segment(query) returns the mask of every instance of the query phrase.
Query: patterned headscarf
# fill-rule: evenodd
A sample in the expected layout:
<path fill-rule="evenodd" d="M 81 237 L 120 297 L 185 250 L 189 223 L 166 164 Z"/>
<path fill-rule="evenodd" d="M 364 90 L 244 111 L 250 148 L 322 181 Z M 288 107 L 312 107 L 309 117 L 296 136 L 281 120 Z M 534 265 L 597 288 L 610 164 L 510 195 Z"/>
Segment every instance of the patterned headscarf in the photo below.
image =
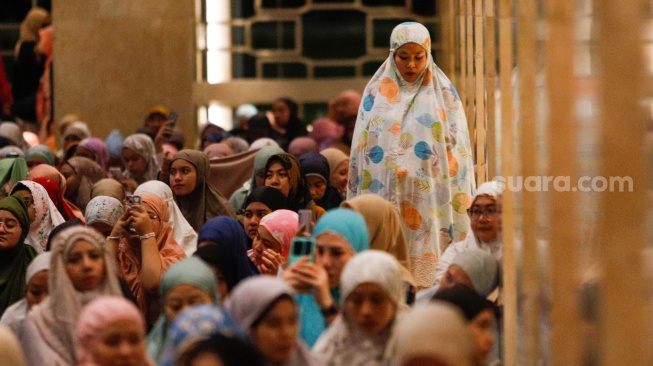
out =
<path fill-rule="evenodd" d="M 281 247 L 281 256 L 286 260 L 288 259 L 292 238 L 297 234 L 298 226 L 298 213 L 288 210 L 283 209 L 281 210 L 277 210 L 263 217 L 260 221 L 259 225 L 267 229 L 270 233 L 279 243 Z"/>
<path fill-rule="evenodd" d="M 143 176 L 136 179 L 129 171 L 125 170 L 124 175 L 128 178 L 134 180 L 139 184 L 150 180 L 158 179 L 159 166 L 156 157 L 155 147 L 151 138 L 145 134 L 138 133 L 129 136 L 124 140 L 123 149 L 127 149 L 131 150 L 144 158 L 147 167 Z"/>
<path fill-rule="evenodd" d="M 35 182 L 26 180 L 22 180 L 13 188 L 12 194 L 24 187 L 28 189 L 33 196 L 35 212 L 35 218 L 30 227 L 25 243 L 30 245 L 35 248 L 38 252 L 44 252 L 49 235 L 53 228 L 61 224 L 65 221 L 57 209 L 54 203 L 50 198 L 45 188 L 41 185 Z"/>
<path fill-rule="evenodd" d="M 113 227 L 118 221 L 124 210 L 123 204 L 115 198 L 106 196 L 97 196 L 90 201 L 86 208 L 85 215 L 86 224 L 89 226 L 96 222 L 101 222 L 109 225 Z"/>

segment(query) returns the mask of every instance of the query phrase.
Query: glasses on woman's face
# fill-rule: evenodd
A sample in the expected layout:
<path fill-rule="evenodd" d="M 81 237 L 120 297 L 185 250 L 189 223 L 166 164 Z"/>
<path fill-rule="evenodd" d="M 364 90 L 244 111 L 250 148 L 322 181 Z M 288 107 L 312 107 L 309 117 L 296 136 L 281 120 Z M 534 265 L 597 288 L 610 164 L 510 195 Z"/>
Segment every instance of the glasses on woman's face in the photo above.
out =
<path fill-rule="evenodd" d="M 11 233 L 15 231 L 19 226 L 19 224 L 18 222 L 14 220 L 8 219 L 9 220 L 0 221 L 0 226 L 3 227 L 6 232 Z"/>
<path fill-rule="evenodd" d="M 496 219 L 497 215 L 501 213 L 501 211 L 495 207 L 489 207 L 484 210 L 477 208 L 468 209 L 468 213 L 472 221 L 476 221 L 483 217 L 488 221 L 492 221 L 492 220 Z"/>

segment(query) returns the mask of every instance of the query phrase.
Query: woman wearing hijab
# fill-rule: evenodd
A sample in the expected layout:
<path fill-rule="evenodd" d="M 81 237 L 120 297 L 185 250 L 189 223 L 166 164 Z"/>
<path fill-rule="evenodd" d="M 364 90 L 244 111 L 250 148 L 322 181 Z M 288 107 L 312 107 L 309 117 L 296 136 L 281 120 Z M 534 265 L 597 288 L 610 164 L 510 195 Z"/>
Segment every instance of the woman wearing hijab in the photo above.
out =
<path fill-rule="evenodd" d="M 257 188 L 265 185 L 265 167 L 268 160 L 272 155 L 284 152 L 281 148 L 274 146 L 268 146 L 261 149 L 255 154 L 253 172 L 251 180 L 244 183 L 242 187 L 232 194 L 229 200 L 233 207 L 238 210 L 245 208 L 244 201 L 252 191 Z"/>
<path fill-rule="evenodd" d="M 396 350 L 395 357 L 397 366 L 405 366 L 421 364 L 460 366 L 472 366 L 473 354 L 471 338 L 467 329 L 464 317 L 455 307 L 443 302 L 433 302 L 433 303 L 417 306 L 405 315 L 397 325 L 395 329 Z"/>
<path fill-rule="evenodd" d="M 501 225 L 501 206 L 500 199 L 502 192 L 502 188 L 500 183 L 495 181 L 490 181 L 480 185 L 473 197 L 469 211 L 471 233 L 466 236 L 464 240 L 452 244 L 447 247 L 439 261 L 435 271 L 436 284 L 439 283 L 455 257 L 462 252 L 472 249 L 480 249 L 489 253 L 500 261 L 502 254 Z"/>
<path fill-rule="evenodd" d="M 91 193 L 93 185 L 107 176 L 100 166 L 90 159 L 83 157 L 73 157 L 63 164 L 60 169 L 61 173 L 66 179 L 67 187 L 64 196 L 68 199 L 74 202 L 75 206 L 79 208 L 82 212 L 85 212 L 86 206 L 91 199 Z"/>
<path fill-rule="evenodd" d="M 146 330 L 145 323 L 142 315 L 134 304 L 123 298 L 112 296 L 102 296 L 95 299 L 85 306 L 80 314 L 76 329 L 77 351 L 77 358 L 81 366 L 98 366 L 131 365 L 148 366 L 155 364 L 147 357 L 145 344 Z"/>
<path fill-rule="evenodd" d="M 24 349 L 28 349 L 26 356 L 28 365 L 41 365 L 45 359 L 49 365 L 73 365 L 77 363 L 75 348 L 75 327 L 80 313 L 85 305 L 95 298 L 102 295 L 120 296 L 121 292 L 113 256 L 102 235 L 89 228 L 74 226 L 61 232 L 54 240 L 50 265 L 48 298 L 32 309 L 24 323 L 20 338 Z"/>
<path fill-rule="evenodd" d="M 323 208 L 328 211 L 333 208 L 339 207 L 342 201 L 342 197 L 338 191 L 331 185 L 330 176 L 330 168 L 327 159 L 322 155 L 316 152 L 311 152 L 303 155 L 299 158 L 300 170 L 304 173 L 309 190 L 312 199 L 318 206 Z"/>
<path fill-rule="evenodd" d="M 26 288 L 25 297 L 8 308 L 6 310 L 0 319 L 0 324 L 8 326 L 18 337 L 23 322 L 31 308 L 44 300 L 48 295 L 48 280 L 51 252 L 46 252 L 38 255 L 34 258 L 27 268 L 25 279 Z"/>
<path fill-rule="evenodd" d="M 228 295 L 241 280 L 258 274 L 257 268 L 247 255 L 247 238 L 242 227 L 234 218 L 221 216 L 211 219 L 201 229 L 198 241 L 200 246 L 194 254 L 208 264 L 214 272 L 222 300 L 226 299 Z"/>
<path fill-rule="evenodd" d="M 173 233 L 175 240 L 183 249 L 187 257 L 191 256 L 196 251 L 198 241 L 197 239 L 198 235 L 191 226 L 183 215 L 180 209 L 174 199 L 172 191 L 168 185 L 160 181 L 152 180 L 139 185 L 134 192 L 135 195 L 140 195 L 144 193 L 148 193 L 156 195 L 162 199 L 167 204 L 170 215 L 168 222 L 173 229 Z"/>
<path fill-rule="evenodd" d="M 50 23 L 50 14 L 44 9 L 35 7 L 28 12 L 20 27 L 20 36 L 15 48 L 15 56 L 16 60 L 13 72 L 12 94 L 14 98 L 14 103 L 11 111 L 18 117 L 24 120 L 32 122 L 36 122 L 36 94 L 44 66 L 44 58 L 40 53 L 37 46 L 40 39 L 39 30 Z"/>
<path fill-rule="evenodd" d="M 313 129 L 308 135 L 317 142 L 319 151 L 336 146 L 342 134 L 342 132 L 337 123 L 327 117 L 323 117 L 315 120 L 312 124 Z"/>
<path fill-rule="evenodd" d="M 32 181 L 23 180 L 18 183 L 12 191 L 12 195 L 20 195 L 27 204 L 30 221 L 30 228 L 24 243 L 34 247 L 39 253 L 45 250 L 48 238 L 53 228 L 61 224 L 65 221 L 50 198 L 45 188 L 41 185 Z"/>
<path fill-rule="evenodd" d="M 137 300 L 139 307 L 144 314 L 149 325 L 153 325 L 160 313 L 160 308 L 157 300 L 162 274 L 173 264 L 187 257 L 182 249 L 174 239 L 169 221 L 169 212 L 166 204 L 157 196 L 150 194 L 142 194 L 141 198 L 142 204 L 136 204 L 129 207 L 115 225 L 111 234 L 108 238 L 109 244 L 113 246 L 117 254 L 120 276 L 126 281 Z"/>
<path fill-rule="evenodd" d="M 293 297 L 294 291 L 283 280 L 267 276 L 257 276 L 244 281 L 236 287 L 225 305 L 226 310 L 230 312 L 236 321 L 249 335 L 266 358 L 267 364 L 288 366 L 319 365 L 324 364 L 314 357 L 298 337 L 299 330 L 298 307 Z"/>
<path fill-rule="evenodd" d="M 224 143 L 220 142 L 221 143 L 214 143 L 207 146 L 203 151 L 210 159 L 215 158 L 221 158 L 229 156 L 235 154 L 231 147 Z"/>
<path fill-rule="evenodd" d="M 199 231 L 206 221 L 214 217 L 224 215 L 232 217 L 236 216 L 235 211 L 224 196 L 211 186 L 208 182 L 210 171 L 210 165 L 208 157 L 202 152 L 186 149 L 176 154 L 171 161 L 170 168 L 169 183 L 171 187 L 176 201 L 181 211 L 195 231 Z"/>
<path fill-rule="evenodd" d="M 254 240 L 252 248 L 248 254 L 257 267 L 261 274 L 274 275 L 279 274 L 282 265 L 288 260 L 292 238 L 297 234 L 298 228 L 298 214 L 291 210 L 277 210 L 263 217 L 260 221 L 257 235 Z"/>
<path fill-rule="evenodd" d="M 338 313 L 337 302 L 341 299 L 340 292 L 341 274 L 348 261 L 357 253 L 369 248 L 369 237 L 364 219 L 360 214 L 348 209 L 337 208 L 328 212 L 318 221 L 313 233 L 316 242 L 315 257 L 315 264 L 308 262 L 308 258 L 301 259 L 283 272 L 284 279 L 298 292 L 297 301 L 301 309 L 301 337 L 311 347 L 329 323 L 334 320 Z"/>
<path fill-rule="evenodd" d="M 0 136 L 1 136 L 9 140 L 10 145 L 17 147 L 23 152 L 26 150 L 25 143 L 23 136 L 23 131 L 21 127 L 17 123 L 13 122 L 0 122 Z"/>
<path fill-rule="evenodd" d="M 272 128 L 278 137 L 275 138 L 282 148 L 287 151 L 290 143 L 296 138 L 302 136 L 307 136 L 308 132 L 304 123 L 300 120 L 298 115 L 299 109 L 297 103 L 288 98 L 279 98 L 273 105 L 274 122 L 272 124 Z"/>
<path fill-rule="evenodd" d="M 319 152 L 318 146 L 316 141 L 310 137 L 297 137 L 290 143 L 288 149 L 288 153 L 293 155 L 298 159 L 303 155 L 310 152 Z"/>
<path fill-rule="evenodd" d="M 90 130 L 85 122 L 78 121 L 74 121 L 66 126 L 64 132 L 62 133 L 63 149 L 63 153 L 64 161 L 70 158 L 74 153 L 78 144 L 83 140 L 91 136 Z"/>
<path fill-rule="evenodd" d="M 105 196 L 97 196 L 91 200 L 87 206 L 85 214 L 86 226 L 93 228 L 105 236 L 109 236 L 113 230 L 113 228 L 123 214 L 124 208 L 122 202 L 113 197 Z"/>
<path fill-rule="evenodd" d="M 22 197 L 14 196 L 10 196 L 0 200 L 0 239 L 0 314 L 4 313 L 9 306 L 22 298 L 25 294 L 25 277 L 28 266 L 37 253 L 33 247 L 23 244 L 28 233 L 29 229 L 29 217 L 27 211 L 27 205 Z"/>
<path fill-rule="evenodd" d="M 289 209 L 296 212 L 302 209 L 307 209 L 312 211 L 312 218 L 315 223 L 324 213 L 324 209 L 318 206 L 312 201 L 310 192 L 306 183 L 306 179 L 301 169 L 298 161 L 293 155 L 286 153 L 281 153 L 271 156 L 268 160 L 265 167 L 265 185 L 279 190 L 287 197 Z"/>
<path fill-rule="evenodd" d="M 163 355 L 162 351 L 167 339 L 167 334 L 169 327 L 184 310 L 191 306 L 199 304 L 219 304 L 219 296 L 214 275 L 208 265 L 198 258 L 193 257 L 177 262 L 168 269 L 163 276 L 160 288 L 160 298 L 163 307 L 163 311 L 147 338 L 147 352 L 149 357 L 160 363 Z"/>
<path fill-rule="evenodd" d="M 155 148 L 151 138 L 147 135 L 138 133 L 128 136 L 124 141 L 122 151 L 122 157 L 125 168 L 124 178 L 121 182 L 128 192 L 133 192 L 139 184 L 152 180 L 156 180 L 159 172 L 159 165 L 157 161 Z"/>
<path fill-rule="evenodd" d="M 475 185 L 474 170 L 467 124 L 462 105 L 454 88 L 446 76 L 435 64 L 431 55 L 431 40 L 427 29 L 419 23 L 409 22 L 398 25 L 392 32 L 390 41 L 391 53 L 364 90 L 354 133 L 350 159 L 348 199 L 366 193 L 374 193 L 390 200 L 401 216 L 409 246 L 413 271 L 417 275 L 415 279 L 419 287 L 429 287 L 434 283 L 437 260 L 449 243 L 465 237 L 469 226 L 469 218 L 466 214 Z"/>
<path fill-rule="evenodd" d="M 259 186 L 253 190 L 244 203 L 243 224 L 246 233 L 251 242 L 247 245 L 250 247 L 252 242 L 258 233 L 258 227 L 262 218 L 274 211 L 281 209 L 288 209 L 287 200 L 285 196 L 277 189 L 271 187 Z"/>
<path fill-rule="evenodd" d="M 56 162 L 56 157 L 53 151 L 47 146 L 41 144 L 29 148 L 26 152 L 24 157 L 26 161 L 29 170 L 40 164 L 46 164 L 54 167 Z"/>
<path fill-rule="evenodd" d="M 181 357 L 184 351 L 197 342 L 208 338 L 216 334 L 220 334 L 238 338 L 242 340 L 247 340 L 247 336 L 240 327 L 233 319 L 229 313 L 215 305 L 203 304 L 205 305 L 195 305 L 182 312 L 169 327 L 166 344 L 163 349 L 163 353 L 161 359 L 158 364 L 160 366 L 175 366 L 183 363 Z"/>
<path fill-rule="evenodd" d="M 63 197 L 63 195 L 67 188 L 67 182 L 63 175 L 55 168 L 45 164 L 41 164 L 31 169 L 26 178 L 27 180 L 31 180 L 43 185 L 51 199 L 54 202 L 57 209 L 66 221 L 76 217 L 84 222 L 84 214 L 73 203 Z"/>
<path fill-rule="evenodd" d="M 249 340 L 236 337 L 231 335 L 217 333 L 210 336 L 209 338 L 199 341 L 182 351 L 178 358 L 177 366 L 194 366 L 206 360 L 212 360 L 219 361 L 221 366 L 239 366 L 243 365 L 254 366 L 266 366 L 264 357 L 255 345 Z"/>
<path fill-rule="evenodd" d="M 6 158 L 0 159 L 0 197 L 4 197 L 12 190 L 14 185 L 19 181 L 25 179 L 28 173 L 28 171 L 25 159 L 19 157 L 15 158 Z"/>
<path fill-rule="evenodd" d="M 105 196 L 112 197 L 120 201 L 120 202 L 124 202 L 126 196 L 124 188 L 117 180 L 108 178 L 104 178 L 96 182 L 93 186 L 91 190 L 91 199 L 100 196 Z"/>
<path fill-rule="evenodd" d="M 351 259 L 344 268 L 340 284 L 341 293 L 340 304 L 342 311 L 338 317 L 321 336 L 313 348 L 313 352 L 330 365 L 385 365 L 394 357 L 391 339 L 395 325 L 401 315 L 405 305 L 404 290 L 398 262 L 390 255 L 382 251 L 370 250 L 358 254 Z"/>
<path fill-rule="evenodd" d="M 80 156 L 85 157 L 96 162 L 102 169 L 106 171 L 109 158 L 107 147 L 105 143 L 101 139 L 93 137 L 89 137 L 82 140 L 77 147 L 75 154 L 75 156 Z"/>

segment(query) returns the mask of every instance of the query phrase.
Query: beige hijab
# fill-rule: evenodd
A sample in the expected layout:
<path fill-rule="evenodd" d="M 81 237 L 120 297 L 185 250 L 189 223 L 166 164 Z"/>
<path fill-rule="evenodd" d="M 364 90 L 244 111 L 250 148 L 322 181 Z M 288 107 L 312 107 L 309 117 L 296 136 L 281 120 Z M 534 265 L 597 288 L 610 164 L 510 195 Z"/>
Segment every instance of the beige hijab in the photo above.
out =
<path fill-rule="evenodd" d="M 91 199 L 100 196 L 105 196 L 112 197 L 116 199 L 121 202 L 124 202 L 125 198 L 125 191 L 123 187 L 117 180 L 113 179 L 106 178 L 98 181 L 92 186 L 91 193 Z"/>

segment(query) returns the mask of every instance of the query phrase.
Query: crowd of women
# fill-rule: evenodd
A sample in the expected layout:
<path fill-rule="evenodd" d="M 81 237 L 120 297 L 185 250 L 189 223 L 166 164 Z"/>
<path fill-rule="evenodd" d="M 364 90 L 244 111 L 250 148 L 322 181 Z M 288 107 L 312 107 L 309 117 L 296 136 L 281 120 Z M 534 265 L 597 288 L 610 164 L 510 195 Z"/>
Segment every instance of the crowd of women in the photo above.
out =
<path fill-rule="evenodd" d="M 170 124 L 170 113 L 164 106 L 150 108 L 140 131 L 124 138 L 119 130 L 100 140 L 78 116 L 67 116 L 56 123 L 63 141 L 59 149 L 25 140 L 19 123 L 0 123 L 0 239 L 0 363 L 6 365 L 485 365 L 500 361 L 500 268 L 501 187 L 492 181 L 476 188 L 465 119 L 456 90 L 432 60 L 428 30 L 418 23 L 402 23 L 392 31 L 390 54 L 361 96 L 349 90 L 332 101 L 329 116 L 314 122 L 310 134 L 298 116 L 298 105 L 286 98 L 277 99 L 271 112 L 260 114 L 252 104 L 237 109 L 238 126 L 229 133 L 211 124 L 202 131 L 199 149 L 185 149 L 184 136 Z M 298 253 L 293 242 L 314 244 L 307 253 Z"/>

